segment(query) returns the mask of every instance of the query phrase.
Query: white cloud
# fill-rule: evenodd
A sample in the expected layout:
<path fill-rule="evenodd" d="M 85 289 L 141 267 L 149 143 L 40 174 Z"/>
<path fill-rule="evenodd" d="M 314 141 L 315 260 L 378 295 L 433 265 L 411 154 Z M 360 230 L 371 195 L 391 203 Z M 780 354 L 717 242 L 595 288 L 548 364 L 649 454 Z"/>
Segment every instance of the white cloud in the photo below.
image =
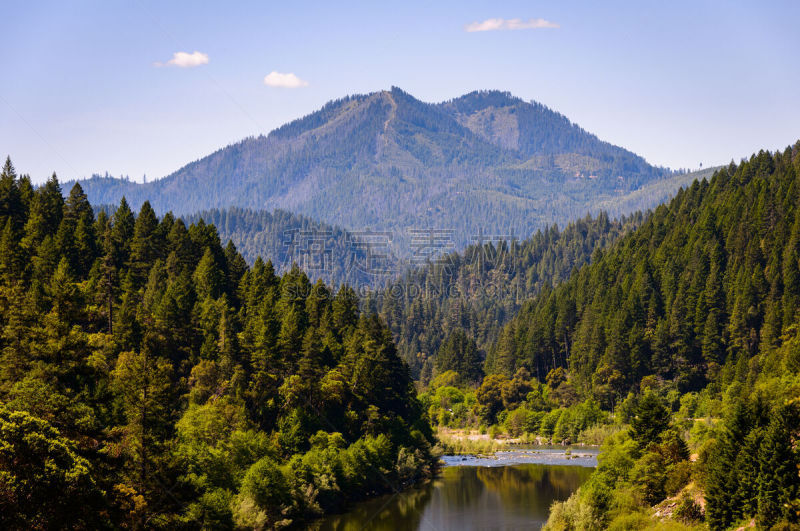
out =
<path fill-rule="evenodd" d="M 518 18 L 513 19 L 491 18 L 480 22 L 474 22 L 466 25 L 464 29 L 468 32 L 479 32 L 486 31 L 509 30 L 539 29 L 546 28 L 560 28 L 559 24 L 540 18 L 533 18 L 526 21 Z"/>
<path fill-rule="evenodd" d="M 306 81 L 301 79 L 293 73 L 280 73 L 276 71 L 273 71 L 264 78 L 264 84 L 268 86 L 286 88 L 296 88 L 305 87 L 310 84 Z"/>
<path fill-rule="evenodd" d="M 190 68 L 204 65 L 209 63 L 209 56 L 206 54 L 195 50 L 193 53 L 183 52 L 177 52 L 173 54 L 173 58 L 165 63 L 158 62 L 154 65 L 158 67 L 167 66 L 174 66 L 182 68 Z"/>

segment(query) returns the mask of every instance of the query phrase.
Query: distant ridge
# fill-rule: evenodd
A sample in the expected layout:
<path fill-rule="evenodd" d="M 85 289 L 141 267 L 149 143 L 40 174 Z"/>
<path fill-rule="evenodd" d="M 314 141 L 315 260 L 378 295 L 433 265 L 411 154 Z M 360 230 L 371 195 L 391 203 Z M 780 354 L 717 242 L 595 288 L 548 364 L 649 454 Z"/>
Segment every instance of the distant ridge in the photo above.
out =
<path fill-rule="evenodd" d="M 95 177 L 81 182 L 93 204 L 117 203 L 124 194 L 134 208 L 147 199 L 158 212 L 172 211 L 178 215 L 231 206 L 263 210 L 284 209 L 351 229 L 371 228 L 397 230 L 400 240 L 412 228 L 456 229 L 454 240 L 460 246 L 479 230 L 524 236 L 553 222 L 564 223 L 598 210 L 598 206 L 655 182 L 667 181 L 676 174 L 650 165 L 641 157 L 601 140 L 540 103 L 529 103 L 502 91 L 477 91 L 440 104 L 423 103 L 395 86 L 391 90 L 347 97 L 327 103 L 320 110 L 285 125 L 266 135 L 244 139 L 191 163 L 165 178 L 142 185 L 121 179 Z M 645 200 L 625 207 L 635 209 L 653 206 Z"/>

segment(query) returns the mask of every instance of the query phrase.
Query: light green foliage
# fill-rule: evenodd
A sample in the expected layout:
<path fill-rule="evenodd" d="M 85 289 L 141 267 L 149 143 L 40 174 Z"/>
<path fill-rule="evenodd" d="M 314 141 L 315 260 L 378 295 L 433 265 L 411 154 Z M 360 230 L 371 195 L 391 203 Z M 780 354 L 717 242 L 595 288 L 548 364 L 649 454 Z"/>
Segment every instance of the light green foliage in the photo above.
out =
<path fill-rule="evenodd" d="M 292 500 L 290 493 L 289 479 L 285 470 L 273 459 L 269 457 L 264 457 L 253 464 L 247 472 L 242 482 L 240 493 L 236 501 L 235 519 L 238 525 L 259 529 L 274 528 L 279 526 L 282 522 L 284 514 Z"/>
<path fill-rule="evenodd" d="M 0 403 L 0 525 L 5 528 L 41 528 L 90 527 L 102 521 L 95 512 L 102 502 L 103 494 L 97 486 L 90 463 L 76 452 L 75 444 L 64 437 L 48 423 L 24 412 L 9 410 Z"/>

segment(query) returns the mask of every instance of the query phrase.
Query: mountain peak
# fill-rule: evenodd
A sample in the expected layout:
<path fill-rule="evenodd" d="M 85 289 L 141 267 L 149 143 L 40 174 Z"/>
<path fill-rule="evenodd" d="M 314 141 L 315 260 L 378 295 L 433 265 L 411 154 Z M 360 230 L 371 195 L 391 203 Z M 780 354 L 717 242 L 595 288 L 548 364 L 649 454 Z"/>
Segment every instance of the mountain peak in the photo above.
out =
<path fill-rule="evenodd" d="M 523 100 L 506 91 L 494 90 L 477 90 L 461 96 L 447 101 L 440 105 L 456 109 L 459 113 L 469 113 L 489 107 L 501 108 L 521 104 L 525 104 Z"/>
<path fill-rule="evenodd" d="M 434 104 L 421 101 L 394 85 L 388 90 L 348 96 L 326 103 L 321 109 L 278 128 L 266 136 L 255 137 L 224 148 L 187 165 L 168 177 L 143 185 L 128 183 L 86 182 L 84 188 L 91 201 L 100 204 L 116 203 L 124 194 L 134 207 L 148 199 L 157 211 L 189 214 L 200 210 L 234 206 L 257 209 L 284 209 L 355 230 L 362 228 L 408 230 L 417 227 L 463 227 L 464 234 L 454 236 L 461 244 L 480 229 L 525 235 L 547 223 L 565 221 L 584 214 L 600 201 L 608 201 L 667 175 L 664 170 L 652 167 L 635 154 L 601 141 L 543 105 L 527 102 L 504 91 L 476 91 L 443 103 Z"/>

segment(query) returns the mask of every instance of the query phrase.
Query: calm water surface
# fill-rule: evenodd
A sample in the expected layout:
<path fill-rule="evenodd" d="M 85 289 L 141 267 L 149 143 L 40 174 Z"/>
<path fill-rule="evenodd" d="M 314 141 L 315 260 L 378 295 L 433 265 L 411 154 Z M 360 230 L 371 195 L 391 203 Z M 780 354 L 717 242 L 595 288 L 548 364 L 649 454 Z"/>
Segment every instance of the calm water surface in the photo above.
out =
<path fill-rule="evenodd" d="M 551 503 L 567 499 L 589 476 L 595 465 L 596 450 L 586 457 L 566 460 L 549 451 L 517 450 L 486 459 L 445 457 L 445 466 L 438 478 L 424 487 L 408 490 L 393 496 L 386 496 L 358 504 L 350 512 L 316 521 L 311 528 L 319 531 L 394 530 L 418 530 L 433 531 L 456 530 L 509 530 L 538 529 L 545 523 Z"/>

